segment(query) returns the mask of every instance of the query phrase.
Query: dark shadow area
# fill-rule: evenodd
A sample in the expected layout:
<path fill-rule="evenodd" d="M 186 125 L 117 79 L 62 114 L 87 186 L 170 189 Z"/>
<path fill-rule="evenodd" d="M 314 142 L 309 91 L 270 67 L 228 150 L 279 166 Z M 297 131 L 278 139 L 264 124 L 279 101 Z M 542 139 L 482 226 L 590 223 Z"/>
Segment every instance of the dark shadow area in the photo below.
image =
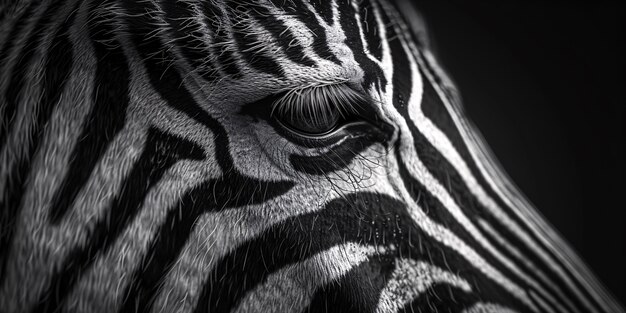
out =
<path fill-rule="evenodd" d="M 418 2 L 430 26 L 439 58 L 458 85 L 468 112 L 513 180 L 567 240 L 622 303 L 626 303 L 626 268 L 626 216 L 623 198 L 625 186 L 624 130 L 625 50 L 621 47 L 626 37 L 624 21 L 626 15 L 619 2 L 573 2 L 551 3 L 515 0 L 504 3 L 495 0 L 475 2 L 440 0 Z"/>

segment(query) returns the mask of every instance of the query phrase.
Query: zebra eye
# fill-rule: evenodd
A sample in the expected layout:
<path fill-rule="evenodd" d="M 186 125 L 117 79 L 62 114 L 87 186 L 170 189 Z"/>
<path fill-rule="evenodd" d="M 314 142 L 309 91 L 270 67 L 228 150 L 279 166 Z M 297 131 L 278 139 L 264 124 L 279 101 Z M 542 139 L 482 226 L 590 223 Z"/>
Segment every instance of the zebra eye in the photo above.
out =
<path fill-rule="evenodd" d="M 341 114 L 335 109 L 330 109 L 323 113 L 317 113 L 310 111 L 296 112 L 282 111 L 274 114 L 274 118 L 284 126 L 293 131 L 305 135 L 321 136 L 329 133 L 336 129 L 341 119 Z"/>
<path fill-rule="evenodd" d="M 351 116 L 358 115 L 357 108 L 362 106 L 365 98 L 360 93 L 345 85 L 325 85 L 327 86 L 313 87 L 289 91 L 277 99 L 272 105 L 272 109 L 271 116 L 280 124 L 287 129 L 300 135 L 309 136 L 324 136 L 336 130 L 349 121 Z"/>

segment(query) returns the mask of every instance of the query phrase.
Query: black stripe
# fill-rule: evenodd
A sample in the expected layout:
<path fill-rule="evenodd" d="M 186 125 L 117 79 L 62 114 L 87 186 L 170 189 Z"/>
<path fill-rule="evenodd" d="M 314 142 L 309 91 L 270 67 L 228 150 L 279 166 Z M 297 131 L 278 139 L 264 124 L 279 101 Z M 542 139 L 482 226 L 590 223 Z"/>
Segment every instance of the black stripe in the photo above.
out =
<path fill-rule="evenodd" d="M 566 297 L 574 302 L 576 307 L 583 308 L 581 301 L 565 283 L 563 279 L 559 276 L 524 243 L 491 214 L 484 211 L 476 198 L 467 188 L 460 175 L 447 160 L 440 156 L 443 162 L 434 161 L 426 165 L 429 169 L 440 182 L 447 181 L 461 208 L 473 212 L 469 214 L 473 219 L 475 215 L 486 220 L 508 242 L 519 250 L 521 254 L 548 276 L 549 280 L 556 284 L 558 289 L 565 292 Z M 468 166 L 472 175 L 490 198 L 494 200 L 498 206 L 504 210 L 511 209 L 495 192 L 487 182 L 481 173 L 469 152 L 467 147 L 452 119 L 429 79 L 423 74 L 424 93 L 421 106 L 425 116 L 433 122 L 450 140 L 455 149 Z M 566 304 L 555 293 L 553 289 L 543 282 L 536 271 L 531 269 L 523 262 L 519 262 L 526 272 L 531 276 L 563 305 Z M 534 232 L 513 212 L 506 212 L 509 217 L 527 234 L 537 243 L 541 242 Z M 588 290 L 570 273 L 566 271 L 568 276 L 582 292 L 586 294 L 588 299 L 592 299 Z M 517 259 L 505 249 L 498 249 L 511 260 Z M 430 75 L 437 79 L 435 83 L 441 85 L 442 83 L 431 69 L 425 68 L 424 70 L 431 71 Z M 430 155 L 434 153 L 439 154 L 434 147 L 424 154 Z M 551 249 L 544 249 L 553 258 L 558 260 Z M 503 248 L 499 243 L 494 242 L 499 248 Z M 422 140 L 426 144 L 427 140 Z M 422 60 L 426 59 L 422 56 Z"/>
<path fill-rule="evenodd" d="M 201 3 L 204 16 L 204 22 L 209 30 L 217 29 L 213 35 L 213 45 L 211 45 L 211 51 L 213 55 L 217 56 L 217 60 L 221 67 L 222 71 L 236 79 L 241 77 L 241 73 L 237 66 L 237 65 L 231 51 L 225 46 L 228 41 L 224 26 L 219 23 L 224 19 L 217 13 L 221 11 L 214 6 L 211 1 L 202 1 Z"/>
<path fill-rule="evenodd" d="M 162 9 L 165 13 L 165 18 L 170 27 L 169 28 L 173 42 L 178 46 L 183 56 L 192 67 L 195 70 L 207 81 L 212 82 L 220 78 L 216 71 L 208 61 L 207 55 L 210 51 L 202 39 L 203 35 L 194 18 L 194 9 L 189 2 L 181 1 L 164 1 L 162 4 Z"/>
<path fill-rule="evenodd" d="M 382 44 L 381 35 L 379 32 L 379 26 L 375 16 L 375 9 L 373 5 L 372 1 L 363 1 L 360 3 L 361 13 L 360 15 L 361 19 L 361 24 L 364 31 L 365 37 L 368 44 L 368 48 L 370 53 L 378 60 L 382 61 Z"/>
<path fill-rule="evenodd" d="M 148 132 L 145 148 L 121 186 L 120 191 L 106 211 L 106 216 L 99 220 L 88 235 L 85 246 L 72 249 L 59 269 L 53 276 L 49 287 L 42 295 L 38 304 L 31 312 L 55 312 L 62 306 L 73 287 L 87 270 L 100 256 L 105 255 L 118 238 L 139 212 L 147 195 L 160 180 L 164 173 L 179 161 L 187 159 L 199 160 L 204 158 L 203 151 L 200 147 L 191 142 L 160 131 L 151 127 Z"/>
<path fill-rule="evenodd" d="M 340 62 L 330 49 L 328 40 L 325 28 L 320 25 L 313 12 L 311 12 L 302 0 L 294 0 L 293 3 L 296 7 L 296 11 L 294 15 L 296 17 L 305 24 L 314 35 L 312 48 L 322 59 L 328 60 L 336 64 L 340 65 Z"/>
<path fill-rule="evenodd" d="M 434 90 L 430 82 L 425 77 L 424 82 L 424 96 L 423 107 L 424 113 L 451 141 L 454 147 L 465 161 L 469 168 L 471 173 L 482 187 L 490 198 L 494 200 L 498 206 L 504 210 L 511 209 L 495 192 L 487 182 L 477 167 L 459 134 L 441 100 Z M 520 238 L 516 236 L 491 214 L 479 211 L 480 217 L 484 219 L 510 244 L 519 250 L 521 254 L 545 274 L 556 286 L 560 290 L 564 292 L 566 297 L 575 303 L 576 307 L 583 307 L 579 297 L 575 295 L 560 276 L 555 272 L 533 251 Z M 464 195 L 459 201 L 465 203 L 462 207 L 471 206 L 476 207 L 481 206 L 467 189 L 459 174 L 448 164 L 447 174 L 450 178 L 450 186 L 455 190 L 455 194 Z M 537 243 L 541 243 L 540 239 L 529 228 L 513 211 L 505 213 L 527 234 Z M 550 291 L 561 304 L 565 303 L 554 294 L 553 290 L 540 280 L 537 272 L 529 268 L 525 263 L 521 262 L 520 265 L 543 286 Z M 565 270 L 566 274 L 574 283 L 577 287 L 591 299 L 589 293 L 572 274 Z M 544 249 L 553 259 L 559 260 L 551 249 Z M 508 254 L 507 249 L 502 249 L 503 253 Z"/>
<path fill-rule="evenodd" d="M 508 210 L 507 215 L 535 242 L 541 244 L 541 240 L 515 212 L 512 212 L 513 208 L 508 206 L 485 179 L 471 155 L 449 112 L 445 108 L 438 95 L 434 90 L 431 82 L 424 76 L 424 95 L 433 92 L 432 103 L 423 100 L 422 107 L 424 115 L 434 123 L 446 136 L 451 142 L 455 149 L 468 166 L 472 174 L 491 199 L 495 201 L 498 206 L 504 210 Z M 515 236 L 502 226 L 500 222 L 495 220 L 488 213 L 482 217 L 487 219 L 492 226 L 497 230 L 499 234 L 504 236 L 507 241 L 518 249 L 525 258 L 527 258 L 541 270 L 552 282 L 556 283 L 561 290 L 567 290 L 569 299 L 580 300 L 556 273 L 551 269 L 519 238 Z M 442 80 L 430 66 L 429 62 L 424 62 L 424 67 L 420 70 L 427 71 L 434 80 L 436 85 L 443 86 Z M 592 299 L 588 290 L 582 286 L 580 282 L 569 271 L 565 270 L 566 274 L 582 292 L 586 294 L 588 299 Z M 559 260 L 554 251 L 546 247 L 542 246 L 548 255 L 555 260 Z M 416 41 L 417 35 L 411 32 L 404 34 Z M 422 52 L 418 50 L 419 56 L 421 60 L 426 60 Z M 530 271 L 531 275 L 536 276 L 536 271 Z"/>
<path fill-rule="evenodd" d="M 212 117 L 196 103 L 191 94 L 186 88 L 179 73 L 172 67 L 162 60 L 171 60 L 172 58 L 155 37 L 150 34 L 151 30 L 144 27 L 152 22 L 149 18 L 140 14 L 145 8 L 134 3 L 127 3 L 127 9 L 131 15 L 142 15 L 138 18 L 128 18 L 126 22 L 135 24 L 138 31 L 134 32 L 133 40 L 138 51 L 144 61 L 145 69 L 147 70 L 150 82 L 154 88 L 170 107 L 183 113 L 200 124 L 205 126 L 213 132 L 215 139 L 215 157 L 220 168 L 233 179 L 253 179 L 240 174 L 235 167 L 230 152 L 228 135 L 222 125 Z M 162 53 L 161 58 L 155 58 L 156 53 Z"/>
<path fill-rule="evenodd" d="M 50 209 L 49 218 L 52 223 L 59 223 L 71 207 L 80 191 L 84 187 L 92 173 L 112 142 L 125 125 L 126 111 L 129 101 L 129 85 L 130 73 L 125 56 L 121 48 L 110 48 L 120 46 L 113 34 L 113 28 L 105 22 L 102 17 L 94 16 L 89 19 L 88 28 L 96 59 L 97 68 L 93 82 L 94 89 L 92 93 L 93 104 L 90 112 L 83 123 L 79 139 L 72 151 L 67 172 L 63 180 L 54 195 L 52 205 Z"/>
<path fill-rule="evenodd" d="M 311 313 L 334 312 L 352 312 L 356 313 L 365 312 L 375 312 L 382 291 L 386 286 L 395 268 L 395 260 L 387 256 L 379 256 L 352 269 L 341 277 L 318 289 L 313 296 L 311 302 L 303 312 Z"/>
<path fill-rule="evenodd" d="M 260 51 L 259 46 L 260 40 L 256 34 L 250 31 L 251 24 L 242 22 L 242 15 L 250 15 L 249 10 L 233 1 L 229 1 L 227 4 L 231 13 L 228 16 L 232 30 L 232 34 L 237 45 L 239 52 L 245 61 L 255 70 L 259 72 L 269 74 L 278 77 L 284 77 L 284 71 L 281 65 L 272 57 L 267 55 L 268 51 Z M 236 15 L 232 13 L 236 11 Z"/>
<path fill-rule="evenodd" d="M 323 19 L 326 23 L 327 24 L 331 26 L 334 24 L 332 6 L 333 2 L 328 0 L 310 0 L 311 5 L 314 7 L 317 12 Z"/>
<path fill-rule="evenodd" d="M 441 268 L 454 268 L 457 274 L 468 281 L 473 282 L 477 289 L 490 291 L 480 296 L 485 299 L 512 304 L 519 307 L 523 313 L 526 308 L 499 287 L 482 275 L 476 273 L 472 266 L 461 255 L 433 240 L 414 224 L 403 203 L 385 195 L 366 193 L 355 193 L 330 201 L 322 210 L 294 217 L 269 228 L 262 234 L 242 244 L 222 258 L 211 271 L 201 293 L 195 312 L 226 312 L 238 304 L 247 292 L 263 281 L 270 275 L 289 265 L 306 259 L 315 254 L 337 245 L 352 242 L 365 245 L 373 245 L 396 246 L 387 256 L 383 255 L 372 258 L 380 264 L 369 264 L 369 269 L 381 269 L 380 273 L 372 272 L 363 276 L 355 275 L 353 282 L 359 278 L 377 280 L 393 267 L 385 265 L 396 257 L 427 260 L 434 265 Z M 351 305 L 358 305 L 350 300 L 361 301 L 361 296 L 356 296 L 346 300 Z M 381 284 L 372 285 L 371 292 L 376 292 Z M 359 290 L 352 286 L 340 286 L 346 290 Z"/>
<path fill-rule="evenodd" d="M 502 274 L 522 289 L 526 289 L 527 285 L 510 270 L 506 267 L 498 266 L 500 262 L 489 252 L 461 225 L 457 221 L 443 204 L 431 194 L 427 190 L 425 186 L 419 181 L 414 179 L 408 172 L 401 158 L 398 150 L 396 150 L 396 156 L 398 160 L 400 175 L 407 189 L 418 205 L 433 222 L 443 226 L 470 247 L 488 263 L 490 264 Z M 500 287 L 500 292 L 496 294 L 490 294 L 481 289 L 480 292 L 481 296 L 496 297 L 496 299 L 510 299 L 503 303 L 512 303 L 521 308 L 523 305 L 507 291 Z M 485 279 L 485 281 L 489 279 L 473 265 L 468 265 L 472 267 L 466 269 Z M 457 267 L 451 265 L 450 268 L 457 270 Z M 490 285 L 495 284 L 489 281 Z"/>
<path fill-rule="evenodd" d="M 529 294 L 529 298 L 534 304 L 537 308 L 542 308 L 543 306 L 547 306 L 550 310 L 552 312 L 559 312 L 559 311 L 551 301 L 546 298 L 544 294 L 541 294 L 537 292 L 534 292 L 534 297 Z M 543 303 L 544 304 L 539 303 L 536 298 L 542 299 Z M 565 305 L 566 310 L 569 310 L 568 309 Z"/>
<path fill-rule="evenodd" d="M 382 70 L 378 65 L 368 58 L 364 51 L 364 47 L 361 38 L 359 29 L 357 24 L 356 13 L 350 2 L 351 1 L 339 1 L 339 7 L 338 9 L 341 13 L 340 22 L 346 36 L 345 44 L 352 50 L 355 59 L 364 71 L 364 79 L 362 84 L 365 90 L 369 90 L 372 84 L 376 84 L 378 87 L 385 86 L 387 81 Z"/>
<path fill-rule="evenodd" d="M 43 33 L 51 22 L 60 8 L 63 7 L 58 3 L 61 1 L 57 0 L 50 4 L 32 29 L 24 36 L 28 39 L 22 50 L 21 56 L 17 58 L 17 63 L 13 68 L 10 75 L 11 80 L 5 92 L 6 104 L 3 114 L 2 127 L 0 127 L 0 150 L 4 147 L 9 133 L 14 125 L 16 111 L 20 103 L 19 102 L 27 78 L 26 75 L 33 61 L 34 54 L 38 47 L 37 46 L 43 38 Z M 24 18 L 26 19 L 29 17 L 25 15 Z M 26 22 L 22 20 L 17 22 Z"/>
<path fill-rule="evenodd" d="M 469 293 L 457 287 L 443 283 L 438 283 L 429 288 L 403 307 L 398 313 L 439 312 L 462 312 L 466 309 L 468 309 L 479 302 L 480 298 L 473 293 Z"/>
<path fill-rule="evenodd" d="M 17 205 L 11 204 L 18 199 L 6 199 L 7 197 L 16 198 L 11 194 L 17 194 L 17 190 L 7 194 L 3 189 L 3 199 L 0 203 L 0 286 L 4 280 L 6 265 L 9 255 L 9 247 L 13 236 L 15 220 L 17 216 L 18 210 Z M 24 26 L 28 25 L 27 21 L 33 11 L 35 2 L 33 1 L 25 11 L 17 18 L 13 28 L 7 39 L 7 41 L 4 45 L 0 54 L 0 69 L 4 69 L 6 65 L 4 62 L 8 60 L 8 54 L 16 43 L 17 36 L 21 34 L 21 31 Z M 11 119 L 14 113 L 14 106 L 10 108 L 5 106 L 2 114 L 2 121 L 0 121 L 0 151 L 2 151 L 2 147 L 8 133 L 8 123 Z M 15 176 L 17 173 L 14 169 L 8 177 L 9 181 L 15 182 Z M 22 165 L 18 165 L 20 168 Z"/>
<path fill-rule="evenodd" d="M 268 31 L 289 60 L 302 66 L 312 67 L 316 65 L 315 62 L 305 55 L 303 48 L 295 37 L 290 29 L 286 27 L 284 23 L 273 14 L 263 5 L 258 5 L 248 11 L 252 17 L 256 20 L 256 22 Z M 295 11 L 294 7 L 283 1 L 279 3 L 275 0 L 270 0 L 276 7 L 284 10 Z M 289 15 L 296 13 L 294 12 L 290 12 L 286 14 Z"/>
<path fill-rule="evenodd" d="M 155 300 L 155 296 L 163 285 L 164 278 L 170 270 L 181 251 L 190 234 L 195 222 L 199 215 L 197 206 L 185 207 L 182 203 L 189 202 L 194 203 L 195 199 L 190 199 L 186 196 L 181 204 L 177 207 L 170 209 L 165 220 L 159 229 L 151 244 L 147 254 L 143 257 L 139 266 L 135 271 L 130 283 L 124 293 L 124 299 L 119 312 L 150 312 Z M 184 215 L 181 219 L 180 215 Z"/>
<path fill-rule="evenodd" d="M 220 27 L 215 34 L 214 41 L 215 45 L 212 49 L 214 55 L 218 55 L 217 59 L 223 71 L 235 79 L 241 78 L 242 74 L 238 66 L 231 50 L 225 46 L 228 41 L 227 36 L 223 27 Z M 219 49 L 216 47 L 224 47 Z"/>
<path fill-rule="evenodd" d="M 178 258 L 194 227 L 197 220 L 203 213 L 228 209 L 245 205 L 255 205 L 279 196 L 290 190 L 294 184 L 290 182 L 267 182 L 237 175 L 228 175 L 223 178 L 205 182 L 187 193 L 174 208 L 169 211 L 165 221 L 160 227 L 158 232 L 140 266 L 134 273 L 132 282 L 125 294 L 125 300 L 120 312 L 134 312 L 135 308 L 141 308 L 140 311 L 147 312 L 151 310 L 155 297 L 160 290 L 167 274 Z"/>
<path fill-rule="evenodd" d="M 557 284 L 559 289 L 567 291 L 567 298 L 574 299 L 580 308 L 581 302 L 555 273 L 528 248 L 526 244 L 509 232 L 491 215 L 477 209 L 480 205 L 467 189 L 459 175 L 443 157 L 424 159 L 433 161 L 428 167 L 441 182 L 448 181 L 454 190 L 453 194 L 464 196 L 455 200 L 460 203 L 460 209 L 475 208 L 471 211 L 480 213 L 480 216 L 490 223 L 511 244 L 520 250 L 522 254 L 549 276 L 550 280 Z M 433 88 L 429 80 L 424 77 L 424 98 L 422 106 L 425 116 L 432 120 L 435 125 L 445 133 L 461 156 L 467 163 L 473 175 L 491 198 L 502 208 L 511 210 L 493 190 L 479 171 L 451 117 Z M 514 212 L 509 212 L 509 216 L 530 236 L 537 242 L 542 242 Z M 435 84 L 442 85 L 441 79 L 429 65 L 425 63 L 425 68 L 420 69 L 428 71 L 435 80 Z M 531 270 L 525 264 L 520 263 L 542 286 L 547 287 L 538 277 L 536 271 Z M 579 281 L 573 277 L 568 271 L 567 274 L 583 292 L 590 298 L 589 291 L 582 287 Z M 509 259 L 514 259 L 506 249 L 499 250 Z M 417 42 L 416 35 L 410 32 L 404 35 L 409 37 Z M 555 256 L 553 251 L 547 249 L 548 254 L 558 260 Z M 418 51 L 420 58 L 425 61 L 422 51 Z M 439 158 L 446 161 L 442 164 L 434 160 Z M 388 16 L 383 16 L 385 23 L 389 23 Z M 396 107 L 401 107 L 406 104 L 401 104 Z M 495 243 L 496 246 L 502 248 L 499 244 Z M 562 303 L 562 299 L 555 296 Z M 435 151 L 434 147 L 429 151 Z M 468 216 L 474 217 L 474 213 Z M 550 288 L 546 288 L 553 294 Z"/>
<path fill-rule="evenodd" d="M 69 76 L 73 59 L 72 48 L 69 37 L 68 30 L 73 23 L 75 13 L 74 10 L 54 34 L 44 66 L 42 85 L 42 101 L 35 106 L 33 115 L 34 123 L 28 131 L 28 137 L 24 142 L 25 155 L 19 158 L 16 165 L 10 168 L 4 198 L 0 205 L 2 212 L 0 216 L 0 271 L 0 283 L 4 280 L 7 262 L 14 233 L 15 226 L 26 187 L 27 179 L 30 175 L 32 161 L 41 141 L 45 135 L 44 130 L 58 102 Z M 22 60 L 27 59 L 26 63 L 19 66 L 23 68 L 20 75 L 25 71 L 32 58 L 33 40 L 25 49 L 30 49 Z M 17 105 L 17 90 L 11 101 Z M 48 19 L 53 18 L 53 12 L 47 12 Z M 38 25 L 49 25 L 47 20 Z M 16 78 L 21 81 L 26 77 L 20 76 Z M 38 33 L 32 38 L 38 38 L 42 33 Z M 13 86 L 8 87 L 21 88 L 22 81 L 19 87 Z"/>
<path fill-rule="evenodd" d="M 153 296 L 158 292 L 158 285 L 154 282 L 161 282 L 177 258 L 193 229 L 193 225 L 198 216 L 207 211 L 239 206 L 250 203 L 257 203 L 286 192 L 294 185 L 290 182 L 265 182 L 241 175 L 234 166 L 229 150 L 229 141 L 225 129 L 212 117 L 197 104 L 183 83 L 179 73 L 160 59 L 154 57 L 158 51 L 163 59 L 171 59 L 157 38 L 150 36 L 150 29 L 142 29 L 141 25 L 150 25 L 150 20 L 144 16 L 132 19 L 139 31 L 134 32 L 133 41 L 144 62 L 151 84 L 168 105 L 208 128 L 213 132 L 215 140 L 215 154 L 218 164 L 225 174 L 221 179 L 208 181 L 188 193 L 176 208 L 172 210 L 159 230 L 159 235 L 152 243 L 149 251 L 133 278 L 133 282 L 128 288 L 126 301 L 123 306 L 123 310 L 137 307 L 148 308 L 152 305 Z M 137 16 L 144 8 L 134 3 L 127 3 L 127 9 L 131 16 Z"/>
<path fill-rule="evenodd" d="M 452 194 L 459 196 L 455 201 L 459 202 L 459 206 L 465 211 L 469 208 L 473 212 L 477 213 L 497 230 L 511 244 L 520 250 L 522 254 L 545 273 L 551 281 L 557 284 L 560 290 L 566 290 L 566 297 L 575 301 L 577 307 L 582 307 L 580 300 L 556 273 L 547 267 L 545 263 L 519 239 L 502 226 L 501 222 L 496 220 L 492 215 L 478 209 L 480 205 L 477 200 L 467 188 L 457 172 L 453 168 L 446 159 L 441 156 L 439 158 L 444 160 L 443 164 L 433 159 L 437 158 L 424 158 L 433 162 L 427 166 L 440 182 L 447 181 L 453 190 Z M 431 120 L 451 141 L 455 149 L 466 162 L 472 174 L 487 193 L 489 197 L 493 199 L 500 208 L 512 210 L 495 192 L 482 175 L 470 154 L 466 145 L 452 119 L 429 80 L 423 74 L 424 92 L 421 106 L 425 116 Z M 508 216 L 512 218 L 523 230 L 527 234 L 536 242 L 541 243 L 539 239 L 521 219 L 513 212 L 508 212 Z M 553 290 L 540 280 L 536 271 L 530 269 L 524 262 L 518 264 L 554 296 L 563 305 L 563 300 L 556 296 Z M 437 85 L 443 85 L 441 79 L 430 66 L 426 61 L 425 66 L 419 70 L 426 71 L 434 78 Z M 581 285 L 568 271 L 567 274 L 576 285 L 580 289 L 590 298 L 589 291 Z M 408 37 L 407 40 L 413 40 L 417 42 L 416 34 L 409 32 L 403 35 Z M 505 249 L 498 249 L 509 259 L 516 259 Z M 557 260 L 552 250 L 546 249 L 547 253 Z M 426 60 L 422 52 L 418 50 L 419 56 L 422 60 Z M 496 241 L 495 245 L 499 248 L 503 248 Z M 384 15 L 385 23 L 390 20 Z M 435 148 L 429 149 L 438 154 Z M 425 155 L 433 155 L 426 151 Z M 475 214 L 467 214 L 473 218 Z"/>
<path fill-rule="evenodd" d="M 477 197 L 469 190 L 458 171 L 419 133 L 415 138 L 416 144 L 419 148 L 420 154 L 424 155 L 423 160 L 425 165 L 437 180 L 446 186 L 456 202 L 464 213 L 473 220 L 475 225 L 478 218 L 484 219 L 488 223 L 497 230 L 500 235 L 507 241 L 519 250 L 525 258 L 529 258 L 533 263 L 547 273 L 549 278 L 556 284 L 558 289 L 564 291 L 568 299 L 579 300 L 572 292 L 544 263 L 539 260 L 533 252 L 529 250 L 521 240 L 507 229 L 502 226 L 502 223 L 491 214 L 480 204 Z M 439 106 L 443 107 L 443 104 L 428 80 L 424 78 L 424 89 L 422 101 L 422 106 Z M 528 275 L 534 278 L 538 284 L 545 288 L 560 304 L 565 305 L 563 299 L 559 299 L 554 290 L 541 280 L 537 272 L 529 267 L 525 262 L 514 262 Z M 511 260 L 518 259 L 510 253 L 507 249 L 494 240 L 494 244 L 498 250 L 506 257 Z M 408 112 L 403 112 L 406 116 L 408 119 Z M 416 128 L 414 132 L 419 132 Z"/>
<path fill-rule="evenodd" d="M 434 149 L 423 135 L 411 121 L 409 116 L 407 102 L 411 92 L 411 87 L 413 78 L 410 67 L 406 66 L 409 62 L 408 56 L 400 42 L 400 38 L 395 36 L 395 30 L 390 28 L 390 46 L 394 65 L 393 84 L 394 88 L 393 101 L 394 106 L 406 121 L 414 140 L 413 144 L 422 162 L 441 184 L 445 182 L 448 174 L 454 176 L 455 172 L 447 160 Z M 499 261 L 489 252 L 461 225 L 455 219 L 444 205 L 433 195 L 427 189 L 422 182 L 417 180 L 410 175 L 400 155 L 399 148 L 396 148 L 396 156 L 398 160 L 400 176 L 405 183 L 407 189 L 417 203 L 434 222 L 444 226 L 470 246 L 489 263 L 498 268 Z M 459 207 L 466 216 L 470 219 L 474 218 L 478 213 L 482 213 L 474 203 L 460 203 Z M 525 285 L 512 271 L 505 267 L 499 267 L 500 272 L 518 285 L 525 287 Z M 452 190 L 451 196 L 462 196 L 468 194 L 459 194 L 457 190 Z"/>
<path fill-rule="evenodd" d="M 14 46 L 17 44 L 16 40 L 22 36 L 18 37 L 20 35 L 23 28 L 28 25 L 28 19 L 30 18 L 36 3 L 38 3 L 33 0 L 28 7 L 16 18 L 10 33 L 4 41 L 2 48 L 0 51 L 0 69 L 4 69 L 6 65 L 5 62 L 8 61 L 9 54 Z M 4 123 L 1 125 L 0 126 L 4 126 Z"/>
<path fill-rule="evenodd" d="M 146 3 L 139 4 L 134 2 L 125 3 L 126 9 L 131 17 L 127 16 L 126 23 L 134 30 L 132 38 L 134 44 L 144 63 L 150 83 L 170 107 L 183 113 L 192 119 L 210 129 L 215 135 L 216 159 L 220 167 L 226 171 L 234 169 L 233 161 L 229 151 L 229 141 L 226 132 L 222 126 L 196 103 L 191 94 L 186 88 L 179 73 L 174 66 L 167 66 L 174 59 L 161 43 L 159 39 L 152 35 L 150 26 L 154 21 L 144 14 Z"/>
<path fill-rule="evenodd" d="M 347 242 L 354 242 L 376 244 L 387 244 L 395 242 L 399 245 L 398 249 L 407 250 L 406 241 L 400 240 L 402 235 L 416 230 L 411 228 L 410 221 L 400 202 L 383 195 L 362 193 L 347 195 L 343 198 L 331 201 L 320 211 L 293 217 L 270 228 L 260 235 L 242 244 L 222 258 L 210 273 L 201 293 L 195 312 L 226 312 L 238 304 L 246 293 L 264 280 L 271 274 L 290 264 L 294 264 L 328 248 Z"/>

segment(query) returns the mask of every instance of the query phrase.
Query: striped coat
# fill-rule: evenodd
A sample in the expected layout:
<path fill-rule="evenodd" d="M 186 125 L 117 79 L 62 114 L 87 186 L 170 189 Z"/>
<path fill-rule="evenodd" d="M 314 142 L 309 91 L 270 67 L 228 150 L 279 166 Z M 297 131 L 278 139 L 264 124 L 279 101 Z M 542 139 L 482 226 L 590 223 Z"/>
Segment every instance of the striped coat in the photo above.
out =
<path fill-rule="evenodd" d="M 380 0 L 84 0 L 32 0 L 1 4 L 0 57 L 0 312 L 429 312 L 624 312 L 593 275 L 500 171 L 482 140 L 464 114 L 456 89 L 432 56 L 422 18 L 407 2 Z"/>

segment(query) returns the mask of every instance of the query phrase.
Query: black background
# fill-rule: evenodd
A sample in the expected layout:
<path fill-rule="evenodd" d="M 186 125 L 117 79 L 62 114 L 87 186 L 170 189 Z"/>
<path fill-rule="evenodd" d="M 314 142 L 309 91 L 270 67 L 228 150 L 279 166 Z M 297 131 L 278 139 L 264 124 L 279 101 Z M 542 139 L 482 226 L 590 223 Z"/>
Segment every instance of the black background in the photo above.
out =
<path fill-rule="evenodd" d="M 624 128 L 625 52 L 621 46 L 626 36 L 624 30 L 624 11 L 618 2 L 586 2 L 484 1 L 462 1 L 438 0 L 417 2 L 429 25 L 440 61 L 458 85 L 469 115 L 481 131 L 507 172 L 539 210 L 558 230 L 620 301 L 626 303 L 626 239 L 624 205 L 623 199 L 625 188 Z"/>

